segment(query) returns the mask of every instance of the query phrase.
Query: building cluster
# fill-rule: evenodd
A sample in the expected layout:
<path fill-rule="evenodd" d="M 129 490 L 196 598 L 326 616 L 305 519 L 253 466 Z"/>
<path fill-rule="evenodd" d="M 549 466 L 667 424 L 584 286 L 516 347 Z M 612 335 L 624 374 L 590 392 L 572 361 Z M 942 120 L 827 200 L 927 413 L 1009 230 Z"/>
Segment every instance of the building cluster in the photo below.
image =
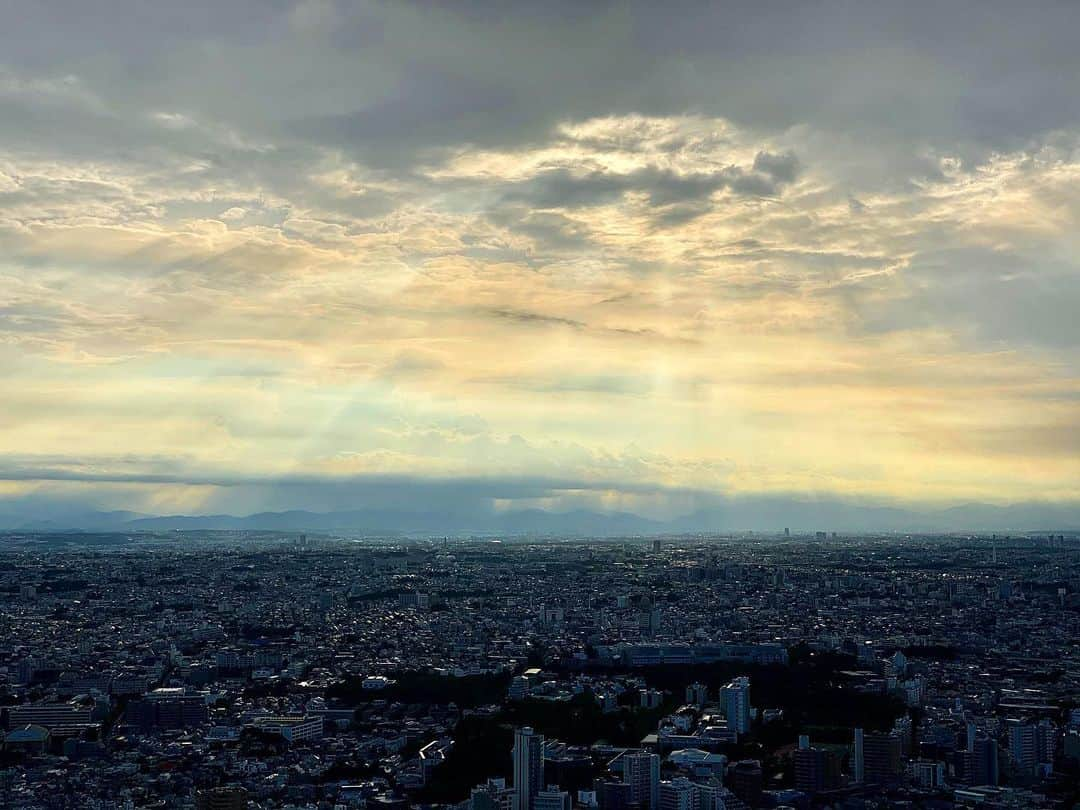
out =
<path fill-rule="evenodd" d="M 521 539 L 389 540 L 172 533 L 138 536 L 116 546 L 83 538 L 4 537 L 0 555 L 0 806 L 110 808 L 274 807 L 393 810 L 432 805 L 467 810 L 738 810 L 744 808 L 1071 807 L 1080 794 L 1080 539 L 1065 535 L 1008 537 L 838 537 L 833 534 L 604 540 Z M 503 752 L 478 749 L 465 730 L 482 721 L 513 736 Z"/>

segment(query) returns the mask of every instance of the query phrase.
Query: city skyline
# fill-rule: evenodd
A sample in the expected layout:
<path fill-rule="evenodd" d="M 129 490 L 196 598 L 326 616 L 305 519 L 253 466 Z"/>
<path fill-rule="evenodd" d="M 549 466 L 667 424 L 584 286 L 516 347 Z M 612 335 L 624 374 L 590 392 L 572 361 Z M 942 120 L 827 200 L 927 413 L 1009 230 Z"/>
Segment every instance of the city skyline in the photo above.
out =
<path fill-rule="evenodd" d="M 780 531 L 803 504 L 864 511 L 851 525 L 868 526 L 879 506 L 923 516 L 972 502 L 1002 508 L 1002 527 L 1044 530 L 1080 527 L 1080 102 L 1079 7 L 1055 4 L 953 3 L 676 4 L 300 3 L 111 3 L 0 3 L 0 469 L 2 526 L 111 509 L 151 515 L 363 510 L 500 515 L 522 511 L 627 513 L 660 523 L 771 504 L 776 518 L 738 527 Z"/>

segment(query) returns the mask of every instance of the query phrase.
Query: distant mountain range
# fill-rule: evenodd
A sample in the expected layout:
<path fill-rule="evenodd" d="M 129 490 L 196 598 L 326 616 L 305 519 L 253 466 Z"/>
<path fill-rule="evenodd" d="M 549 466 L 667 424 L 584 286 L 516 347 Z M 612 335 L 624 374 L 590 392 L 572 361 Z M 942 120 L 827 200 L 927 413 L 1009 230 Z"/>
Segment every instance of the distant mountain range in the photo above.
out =
<path fill-rule="evenodd" d="M 16 515 L 0 515 L 0 531 L 85 531 L 254 530 L 328 532 L 381 535 L 404 534 L 456 535 L 469 534 L 617 536 L 690 532 L 782 531 L 786 526 L 794 532 L 827 531 L 851 532 L 1080 531 L 1080 505 L 1020 504 L 1005 506 L 970 504 L 944 509 L 923 511 L 893 507 L 870 506 L 836 500 L 800 500 L 778 497 L 728 499 L 716 505 L 670 521 L 653 520 L 632 513 L 587 511 L 553 512 L 536 509 L 476 514 L 369 509 L 320 513 L 300 510 L 234 516 L 225 514 L 153 516 L 130 512 L 68 512 L 38 518 Z"/>

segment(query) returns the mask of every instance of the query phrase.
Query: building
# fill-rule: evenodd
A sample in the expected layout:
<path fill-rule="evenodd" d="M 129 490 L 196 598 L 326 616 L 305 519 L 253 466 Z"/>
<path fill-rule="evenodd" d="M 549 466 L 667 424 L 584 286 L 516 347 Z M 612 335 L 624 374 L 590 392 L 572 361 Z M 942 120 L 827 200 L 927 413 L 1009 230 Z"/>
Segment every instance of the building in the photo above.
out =
<path fill-rule="evenodd" d="M 543 786 L 544 780 L 543 747 L 544 737 L 535 733 L 531 727 L 521 727 L 516 730 L 513 752 L 513 771 L 515 798 L 515 810 L 534 810 L 534 798 Z"/>
<path fill-rule="evenodd" d="M 969 726 L 967 750 L 958 753 L 962 764 L 957 769 L 960 780 L 967 785 L 978 786 L 996 786 L 999 782 L 998 742 L 984 733 L 975 731 L 973 726 Z"/>
<path fill-rule="evenodd" d="M 941 789 L 945 784 L 945 766 L 943 762 L 919 760 L 912 765 L 913 780 L 919 787 L 929 790 Z"/>
<path fill-rule="evenodd" d="M 685 748 L 672 751 L 668 758 L 672 764 L 697 776 L 709 777 L 714 775 L 722 778 L 727 768 L 728 761 L 726 755 L 695 748 Z"/>
<path fill-rule="evenodd" d="M 685 694 L 686 703 L 698 706 L 704 706 L 708 701 L 708 687 L 704 684 L 698 683 L 694 683 L 686 687 Z"/>
<path fill-rule="evenodd" d="M 628 810 L 632 807 L 631 796 L 631 786 L 625 782 L 605 781 L 599 780 L 595 783 L 598 807 L 602 810 Z"/>
<path fill-rule="evenodd" d="M 697 810 L 727 810 L 727 806 L 734 798 L 730 792 L 725 790 L 718 779 L 711 778 L 704 781 L 695 781 L 694 785 L 697 793 Z"/>
<path fill-rule="evenodd" d="M 697 786 L 686 777 L 678 777 L 669 782 L 660 782 L 658 792 L 660 810 L 698 810 L 698 793 Z"/>
<path fill-rule="evenodd" d="M 622 757 L 624 781 L 630 785 L 630 801 L 642 808 L 649 810 L 656 810 L 659 806 L 660 758 L 657 754 L 645 752 L 627 753 Z"/>
<path fill-rule="evenodd" d="M 187 694 L 183 688 L 163 688 L 154 690 L 141 698 L 131 700 L 125 710 L 125 721 L 145 731 L 153 729 L 179 729 L 208 722 L 209 714 L 205 698 L 197 694 Z"/>
<path fill-rule="evenodd" d="M 50 731 L 45 726 L 34 724 L 29 724 L 12 730 L 2 738 L 2 744 L 3 750 L 40 754 L 46 751 L 50 742 Z"/>
<path fill-rule="evenodd" d="M 556 787 L 550 787 L 545 790 L 538 791 L 533 798 L 533 806 L 534 810 L 571 810 L 572 806 L 572 799 L 568 792 L 560 790 Z"/>
<path fill-rule="evenodd" d="M 877 785 L 893 785 L 900 781 L 901 773 L 901 740 L 897 733 L 861 733 L 861 768 L 856 762 L 856 772 L 861 770 L 863 783 Z M 857 731 L 857 737 L 861 729 Z"/>
<path fill-rule="evenodd" d="M 33 724 L 49 729 L 79 725 L 87 725 L 92 723 L 92 711 L 90 707 L 67 703 L 43 703 L 11 706 L 7 711 L 9 726 L 13 728 Z"/>
<path fill-rule="evenodd" d="M 756 806 L 760 803 L 763 787 L 763 774 L 761 762 L 757 760 L 741 760 L 728 768 L 728 781 L 731 791 L 744 802 L 752 806 Z"/>
<path fill-rule="evenodd" d="M 720 697 L 721 707 L 728 724 L 728 728 L 741 735 L 749 732 L 751 715 L 750 698 L 750 679 L 744 676 L 735 679 L 720 689 Z"/>
<path fill-rule="evenodd" d="M 449 738 L 444 737 L 433 741 L 420 748 L 418 755 L 420 762 L 422 779 L 425 783 L 429 780 L 435 769 L 446 761 L 447 756 L 453 747 L 453 741 Z"/>
<path fill-rule="evenodd" d="M 642 635 L 649 637 L 655 636 L 659 633 L 661 624 L 661 612 L 659 608 L 648 605 L 639 614 L 639 625 Z"/>
<path fill-rule="evenodd" d="M 1038 762 L 1036 725 L 1017 719 L 1010 719 L 1006 722 L 1008 737 L 1009 753 L 1011 758 L 1019 770 L 1029 773 L 1034 771 Z"/>
<path fill-rule="evenodd" d="M 526 677 L 519 675 L 512 678 L 508 691 L 508 699 L 512 701 L 517 701 L 524 700 L 529 695 L 529 682 Z"/>
<path fill-rule="evenodd" d="M 431 605 L 431 598 L 429 594 L 418 591 L 414 592 L 407 592 L 399 594 L 399 606 L 406 608 L 414 608 L 424 610 L 429 609 Z"/>
<path fill-rule="evenodd" d="M 655 689 L 643 689 L 639 691 L 639 701 L 641 708 L 650 709 L 655 709 L 661 707 L 663 700 L 663 693 Z"/>
<path fill-rule="evenodd" d="M 563 608 L 555 606 L 540 605 L 540 622 L 543 627 L 559 627 L 563 625 L 565 621 L 565 613 Z"/>
<path fill-rule="evenodd" d="M 37 669 L 37 663 L 33 658 L 22 659 L 18 664 L 16 672 L 18 683 L 29 685 L 33 683 Z"/>
<path fill-rule="evenodd" d="M 859 784 L 863 784 L 865 780 L 864 757 L 864 733 L 862 728 L 856 728 L 854 732 L 854 748 L 852 758 L 852 773 L 854 781 Z"/>
<path fill-rule="evenodd" d="M 1059 729 L 1051 720 L 1045 718 L 1036 725 L 1036 748 L 1037 760 L 1039 764 L 1052 764 L 1056 756 L 1059 740 L 1061 735 Z"/>
<path fill-rule="evenodd" d="M 800 745 L 793 756 L 796 789 L 809 794 L 813 794 L 838 788 L 840 781 L 840 759 L 831 751 L 810 746 L 807 738 L 803 737 L 800 741 Z"/>
<path fill-rule="evenodd" d="M 310 740 L 319 739 L 323 736 L 324 724 L 323 718 L 318 716 L 265 716 L 255 718 L 251 725 L 258 730 L 270 734 L 277 734 L 291 744 Z"/>
<path fill-rule="evenodd" d="M 473 788 L 470 797 L 470 805 L 469 810 L 513 810 L 514 800 L 514 789 L 507 787 L 505 780 L 500 778 L 488 779 L 485 784 Z"/>

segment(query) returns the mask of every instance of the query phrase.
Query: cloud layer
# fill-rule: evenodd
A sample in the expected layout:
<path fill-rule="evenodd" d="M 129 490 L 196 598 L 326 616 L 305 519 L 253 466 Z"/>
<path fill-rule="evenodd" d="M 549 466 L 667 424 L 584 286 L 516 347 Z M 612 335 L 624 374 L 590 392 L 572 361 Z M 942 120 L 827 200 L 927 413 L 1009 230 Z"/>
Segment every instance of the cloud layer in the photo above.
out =
<path fill-rule="evenodd" d="M 1066 5 L 906 4 L 886 11 L 865 3 L 676 5 L 348 3 L 311 0 L 298 3 L 100 4 L 0 3 L 0 499 L 63 499 L 142 512 L 350 507 L 350 481 L 394 480 L 420 500 L 431 490 L 404 482 L 465 480 L 486 506 L 607 507 L 667 516 L 692 509 L 701 494 L 799 493 L 895 502 L 1080 501 L 1080 127 L 1079 9 Z M 546 482 L 526 492 L 494 481 Z"/>

